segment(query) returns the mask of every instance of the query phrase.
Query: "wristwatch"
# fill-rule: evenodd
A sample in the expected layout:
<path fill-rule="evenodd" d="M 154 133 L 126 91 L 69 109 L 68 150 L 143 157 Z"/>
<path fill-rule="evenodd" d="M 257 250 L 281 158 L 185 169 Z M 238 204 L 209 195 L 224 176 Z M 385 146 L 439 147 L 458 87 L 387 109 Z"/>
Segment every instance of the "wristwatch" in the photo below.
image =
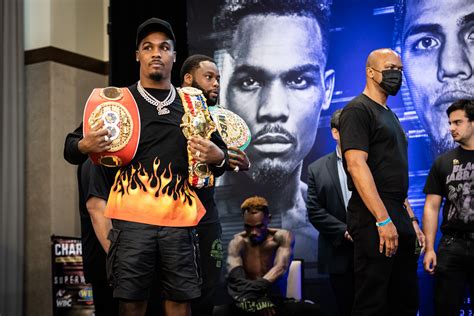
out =
<path fill-rule="evenodd" d="M 410 220 L 413 222 L 417 222 L 419 225 L 419 219 L 415 216 L 411 217 L 410 216 Z"/>

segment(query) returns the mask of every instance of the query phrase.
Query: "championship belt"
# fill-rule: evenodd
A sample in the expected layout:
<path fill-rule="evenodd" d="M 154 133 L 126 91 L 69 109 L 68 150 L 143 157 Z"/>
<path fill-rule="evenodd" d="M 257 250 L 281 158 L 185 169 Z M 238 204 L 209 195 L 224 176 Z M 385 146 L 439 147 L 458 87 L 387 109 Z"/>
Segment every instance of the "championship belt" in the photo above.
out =
<path fill-rule="evenodd" d="M 223 108 L 219 106 L 213 106 L 209 107 L 210 113 L 224 142 L 225 142 L 228 147 L 236 147 L 243 151 L 245 150 L 250 143 L 251 139 L 251 133 L 249 128 L 244 120 L 239 116 L 233 112 L 229 110 Z"/>
<path fill-rule="evenodd" d="M 188 139 L 198 135 L 206 139 L 210 139 L 211 135 L 216 129 L 215 124 L 211 118 L 206 104 L 206 100 L 201 91 L 201 90 L 191 87 L 185 87 L 177 89 L 179 95 L 182 101 L 185 113 L 182 118 L 182 123 L 181 125 L 184 136 Z M 214 177 L 207 164 L 194 159 L 188 145 L 187 153 L 188 152 L 189 178 L 188 179 L 189 183 L 196 188 L 209 187 L 213 186 L 214 182 Z"/>
<path fill-rule="evenodd" d="M 100 164 L 109 167 L 118 167 L 126 165 L 134 158 L 137 150 L 140 137 L 140 117 L 137 105 L 130 91 L 126 88 L 108 87 L 104 88 L 97 88 L 93 90 L 85 106 L 83 120 L 83 135 L 86 135 L 91 131 L 91 127 L 103 120 L 104 125 L 109 131 L 109 139 L 112 140 L 111 147 L 108 151 L 97 153 L 92 153 L 89 155 L 91 159 L 95 164 Z"/>

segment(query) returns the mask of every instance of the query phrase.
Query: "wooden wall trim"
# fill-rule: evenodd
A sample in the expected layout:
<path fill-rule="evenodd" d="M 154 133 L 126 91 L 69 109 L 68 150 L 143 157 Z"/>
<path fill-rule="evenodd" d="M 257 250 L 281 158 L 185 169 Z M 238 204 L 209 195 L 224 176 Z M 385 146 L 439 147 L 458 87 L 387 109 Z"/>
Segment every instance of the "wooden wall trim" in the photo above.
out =
<path fill-rule="evenodd" d="M 25 65 L 33 64 L 47 61 L 51 61 L 99 74 L 105 75 L 109 75 L 109 62 L 103 61 L 97 59 L 82 55 L 58 48 L 50 46 L 41 48 L 25 51 Z"/>

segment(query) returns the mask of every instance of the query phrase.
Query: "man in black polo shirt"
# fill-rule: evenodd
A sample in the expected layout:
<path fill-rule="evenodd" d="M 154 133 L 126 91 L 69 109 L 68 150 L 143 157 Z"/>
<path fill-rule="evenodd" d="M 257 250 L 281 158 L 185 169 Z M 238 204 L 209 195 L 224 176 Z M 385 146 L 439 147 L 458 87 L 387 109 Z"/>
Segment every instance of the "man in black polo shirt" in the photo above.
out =
<path fill-rule="evenodd" d="M 401 85 L 403 67 L 399 55 L 390 49 L 381 49 L 371 52 L 367 59 L 366 72 L 366 85 L 363 93 L 347 104 L 342 113 L 340 131 L 342 149 L 349 177 L 348 182 L 352 194 L 348 207 L 348 221 L 349 233 L 354 239 L 355 296 L 352 315 L 416 315 L 418 306 L 417 265 L 418 256 L 416 249 L 417 233 L 422 245 L 424 243 L 422 234 L 407 201 L 408 177 L 407 139 L 397 117 L 386 105 L 388 95 L 396 95 Z"/>
<path fill-rule="evenodd" d="M 474 309 L 473 299 L 474 295 L 474 207 L 473 180 L 474 160 L 474 100 L 460 100 L 453 103 L 447 110 L 451 134 L 453 138 L 460 146 L 438 157 L 431 169 L 424 190 L 427 195 L 424 209 L 423 222 L 423 230 L 426 235 L 427 242 L 424 260 L 424 267 L 427 272 L 435 275 L 435 314 L 440 316 L 459 315 L 466 283 L 469 284 L 471 296 L 471 305 Z M 436 254 L 434 246 L 438 224 L 439 212 L 443 198 L 445 199 L 441 229 L 443 235 Z"/>

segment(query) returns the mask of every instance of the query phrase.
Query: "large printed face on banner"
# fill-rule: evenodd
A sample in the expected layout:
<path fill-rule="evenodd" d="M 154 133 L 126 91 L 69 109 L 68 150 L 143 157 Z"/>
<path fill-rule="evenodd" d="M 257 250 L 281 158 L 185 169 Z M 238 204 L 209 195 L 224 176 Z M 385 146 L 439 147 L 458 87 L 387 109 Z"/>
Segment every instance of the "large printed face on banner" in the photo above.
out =
<path fill-rule="evenodd" d="M 443 152 L 452 147 L 454 143 L 449 132 L 446 110 L 450 104 L 459 99 L 474 99 L 474 78 L 473 74 L 474 60 L 474 0 L 439 0 L 435 1 L 421 0 L 407 0 L 405 9 L 406 13 L 399 34 L 400 47 L 405 68 L 405 75 L 412 99 L 418 115 L 433 142 L 435 152 Z"/>
<path fill-rule="evenodd" d="M 233 182 L 232 194 L 218 199 L 217 203 L 220 210 L 226 209 L 228 214 L 239 214 L 238 206 L 246 198 L 252 195 L 262 195 L 268 199 L 276 224 L 292 231 L 295 236 L 295 256 L 314 263 L 317 256 L 317 232 L 307 219 L 305 206 L 306 186 L 301 180 L 301 174 L 303 161 L 312 148 L 316 138 L 321 110 L 328 108 L 331 99 L 334 83 L 334 70 L 326 70 L 327 54 L 319 21 L 311 14 L 307 12 L 288 13 L 284 10 L 254 13 L 250 10 L 239 16 L 229 29 L 230 33 L 224 55 L 226 59 L 222 66 L 223 77 L 221 89 L 223 105 L 243 118 L 251 129 L 252 141 L 246 151 L 252 164 L 251 170 L 245 173 L 227 174 L 223 177 L 225 186 Z M 224 231 L 224 241 L 237 232 L 230 230 L 226 227 Z M 221 216 L 223 222 L 230 221 L 232 217 L 227 218 L 225 214 Z M 219 187 L 216 194 L 221 196 Z"/>
<path fill-rule="evenodd" d="M 285 185 L 287 177 L 295 171 L 312 147 L 316 136 L 318 123 L 321 110 L 329 105 L 333 84 L 334 71 L 325 71 L 326 57 L 323 52 L 320 27 L 316 19 L 302 16 L 250 15 L 242 19 L 236 27 L 229 52 L 231 56 L 233 70 L 226 88 L 226 106 L 239 115 L 247 122 L 252 133 L 252 142 L 246 152 L 252 162 L 252 171 L 248 174 L 257 182 L 267 182 L 271 178 L 275 186 Z"/>
<path fill-rule="evenodd" d="M 208 53 L 215 58 L 221 71 L 220 104 L 242 117 L 248 125 L 252 134 L 252 140 L 246 151 L 252 164 L 248 172 L 227 173 L 221 178 L 216 190 L 216 200 L 223 226 L 223 239 L 224 245 L 243 228 L 234 224 L 241 220 L 240 204 L 251 195 L 260 195 L 268 199 L 273 216 L 273 225 L 291 230 L 295 237 L 295 256 L 314 263 L 317 257 L 317 232 L 307 219 L 305 201 L 307 188 L 301 177 L 303 162 L 315 143 L 321 112 L 329 107 L 334 85 L 334 71 L 326 69 L 328 24 L 320 21 L 327 22 L 328 6 L 321 6 L 317 1 L 303 1 L 296 5 L 286 1 L 276 2 L 271 5 L 264 1 L 239 1 L 228 5 L 213 7 L 209 1 L 204 3 L 191 2 L 189 29 L 192 53 L 206 53 L 205 47 L 216 47 L 215 51 Z M 221 21 L 213 26 L 213 32 L 199 31 L 202 26 L 200 19 L 207 10 L 216 10 L 216 20 Z M 193 51 L 193 41 L 200 48 Z M 192 9 L 196 4 L 196 12 Z"/>

